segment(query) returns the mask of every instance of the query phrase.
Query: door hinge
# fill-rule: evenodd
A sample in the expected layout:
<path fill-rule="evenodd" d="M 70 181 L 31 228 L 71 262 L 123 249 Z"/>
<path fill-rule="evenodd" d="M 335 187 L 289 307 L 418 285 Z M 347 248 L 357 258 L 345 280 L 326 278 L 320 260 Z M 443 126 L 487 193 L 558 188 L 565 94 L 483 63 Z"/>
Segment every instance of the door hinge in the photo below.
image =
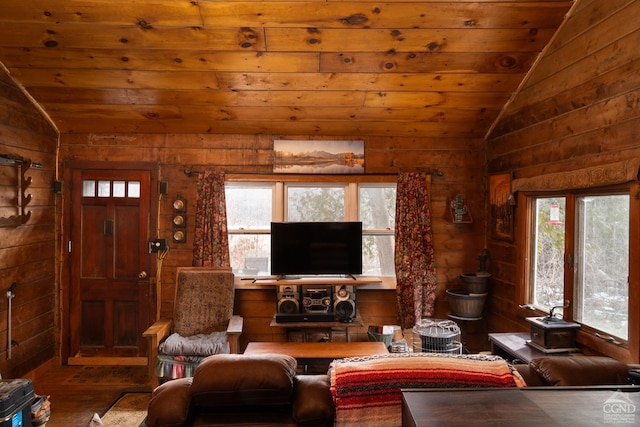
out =
<path fill-rule="evenodd" d="M 68 242 L 68 253 L 71 253 L 72 251 L 72 242 L 70 239 Z"/>

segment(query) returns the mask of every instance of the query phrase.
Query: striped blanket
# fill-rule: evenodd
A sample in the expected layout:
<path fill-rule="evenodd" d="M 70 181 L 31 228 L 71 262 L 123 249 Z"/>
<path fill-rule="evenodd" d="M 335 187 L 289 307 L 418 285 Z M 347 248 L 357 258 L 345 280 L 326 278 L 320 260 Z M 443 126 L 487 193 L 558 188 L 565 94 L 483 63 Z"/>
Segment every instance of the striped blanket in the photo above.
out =
<path fill-rule="evenodd" d="M 497 356 L 477 355 L 452 355 L 429 353 L 414 353 L 410 354 L 394 354 L 334 360 L 330 368 L 331 389 L 336 411 L 335 425 L 340 427 L 357 426 L 401 426 L 401 388 L 442 388 L 465 387 L 522 387 L 526 385 L 518 372 L 505 361 Z"/>

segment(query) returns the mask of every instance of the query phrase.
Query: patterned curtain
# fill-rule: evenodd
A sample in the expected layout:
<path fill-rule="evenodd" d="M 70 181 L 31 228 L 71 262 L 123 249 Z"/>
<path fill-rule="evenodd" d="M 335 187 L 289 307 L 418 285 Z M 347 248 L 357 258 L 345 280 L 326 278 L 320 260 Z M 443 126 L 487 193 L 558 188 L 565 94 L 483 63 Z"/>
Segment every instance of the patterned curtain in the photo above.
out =
<path fill-rule="evenodd" d="M 398 175 L 396 209 L 395 252 L 396 289 L 398 318 L 402 328 L 411 328 L 423 317 L 431 317 L 434 313 L 437 280 L 436 275 L 432 233 L 430 205 L 431 175 L 423 173 L 402 173 Z"/>
<path fill-rule="evenodd" d="M 229 247 L 228 243 L 226 209 L 224 179 L 224 172 L 200 172 L 198 176 L 193 255 L 193 266 L 222 267 L 230 267 Z"/>

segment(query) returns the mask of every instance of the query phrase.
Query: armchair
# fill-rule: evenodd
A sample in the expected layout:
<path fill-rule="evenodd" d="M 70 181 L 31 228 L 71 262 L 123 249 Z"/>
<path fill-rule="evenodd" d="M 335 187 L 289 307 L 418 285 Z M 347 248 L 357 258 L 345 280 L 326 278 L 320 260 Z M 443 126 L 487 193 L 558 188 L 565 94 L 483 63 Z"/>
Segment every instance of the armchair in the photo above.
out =
<path fill-rule="evenodd" d="M 225 353 L 238 353 L 239 349 L 238 341 L 243 327 L 243 318 L 233 314 L 234 296 L 234 275 L 230 270 L 206 267 L 178 267 L 176 277 L 176 290 L 173 319 L 159 319 L 142 334 L 149 339 L 149 358 L 148 362 L 150 379 L 157 377 L 161 379 L 172 379 L 191 376 L 202 359 L 211 355 Z"/>

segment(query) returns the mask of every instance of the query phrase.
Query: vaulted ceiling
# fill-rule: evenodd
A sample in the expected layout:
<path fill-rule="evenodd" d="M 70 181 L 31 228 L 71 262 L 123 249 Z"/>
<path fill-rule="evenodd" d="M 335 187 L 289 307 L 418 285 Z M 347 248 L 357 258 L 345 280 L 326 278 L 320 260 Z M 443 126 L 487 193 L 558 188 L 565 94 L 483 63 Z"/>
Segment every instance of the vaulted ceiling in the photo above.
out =
<path fill-rule="evenodd" d="M 0 14 L 0 59 L 14 80 L 24 87 L 63 133 L 144 132 L 299 135 L 367 135 L 482 138 L 564 20 L 572 1 L 499 0 L 457 1 L 360 0 L 252 1 L 194 0 L 17 0 L 4 2 Z"/>

